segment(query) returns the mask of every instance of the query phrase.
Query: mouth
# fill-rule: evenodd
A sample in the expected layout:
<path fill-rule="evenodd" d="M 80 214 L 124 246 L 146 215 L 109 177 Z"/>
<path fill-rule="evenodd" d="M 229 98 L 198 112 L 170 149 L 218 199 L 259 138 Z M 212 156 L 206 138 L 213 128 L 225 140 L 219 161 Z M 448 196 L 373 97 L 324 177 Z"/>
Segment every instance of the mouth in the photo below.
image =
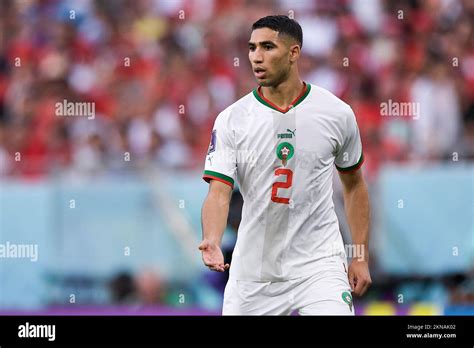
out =
<path fill-rule="evenodd" d="M 259 79 L 264 78 L 265 74 L 266 74 L 266 70 L 260 67 L 255 67 L 254 70 L 254 75 Z"/>

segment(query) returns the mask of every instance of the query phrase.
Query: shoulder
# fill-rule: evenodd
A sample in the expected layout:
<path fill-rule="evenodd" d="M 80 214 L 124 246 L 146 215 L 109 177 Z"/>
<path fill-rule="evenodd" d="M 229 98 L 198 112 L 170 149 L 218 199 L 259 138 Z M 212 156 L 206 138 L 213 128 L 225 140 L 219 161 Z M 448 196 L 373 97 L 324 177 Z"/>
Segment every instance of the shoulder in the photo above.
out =
<path fill-rule="evenodd" d="M 239 118 L 248 114 L 250 109 L 253 107 L 254 101 L 253 92 L 250 92 L 220 112 L 216 119 L 216 122 L 223 123 L 228 125 L 232 122 L 236 122 Z"/>
<path fill-rule="evenodd" d="M 337 118 L 346 119 L 353 116 L 353 111 L 349 104 L 348 104 L 333 94 L 333 93 L 326 89 L 313 84 L 311 84 L 310 102 L 314 105 L 318 107 L 318 109 L 322 109 Z"/>

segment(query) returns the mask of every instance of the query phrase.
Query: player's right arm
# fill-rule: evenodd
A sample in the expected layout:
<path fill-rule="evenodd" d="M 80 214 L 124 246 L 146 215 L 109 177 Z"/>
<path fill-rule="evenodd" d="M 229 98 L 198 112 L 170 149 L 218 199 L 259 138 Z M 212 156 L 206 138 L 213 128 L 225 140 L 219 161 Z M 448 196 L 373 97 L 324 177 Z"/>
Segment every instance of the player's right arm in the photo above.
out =
<path fill-rule="evenodd" d="M 226 227 L 232 190 L 232 186 L 217 180 L 210 180 L 209 191 L 202 208 L 202 220 L 203 240 L 199 246 L 202 253 L 202 258 L 205 265 L 214 271 L 223 272 L 229 268 L 229 264 L 224 264 L 224 258 L 220 247 L 223 234 Z"/>

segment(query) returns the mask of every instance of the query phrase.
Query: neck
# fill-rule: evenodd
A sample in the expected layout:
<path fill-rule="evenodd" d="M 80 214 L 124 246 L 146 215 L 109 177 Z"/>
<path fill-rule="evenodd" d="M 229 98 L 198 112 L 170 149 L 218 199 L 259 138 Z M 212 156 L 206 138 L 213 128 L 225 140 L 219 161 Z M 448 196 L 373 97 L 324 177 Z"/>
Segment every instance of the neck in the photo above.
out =
<path fill-rule="evenodd" d="M 295 74 L 287 80 L 281 83 L 277 86 L 269 87 L 261 87 L 260 92 L 264 97 L 282 109 L 286 109 L 301 93 L 303 89 L 304 85 L 303 81 L 300 79 L 299 75 Z"/>

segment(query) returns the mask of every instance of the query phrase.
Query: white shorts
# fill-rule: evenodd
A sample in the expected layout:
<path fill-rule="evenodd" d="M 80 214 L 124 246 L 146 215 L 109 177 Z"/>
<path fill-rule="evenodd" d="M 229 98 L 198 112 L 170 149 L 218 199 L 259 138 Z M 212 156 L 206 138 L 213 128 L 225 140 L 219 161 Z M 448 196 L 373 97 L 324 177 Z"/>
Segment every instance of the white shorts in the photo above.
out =
<path fill-rule="evenodd" d="M 348 280 L 346 263 L 340 257 L 333 257 L 318 261 L 322 267 L 312 276 L 277 282 L 263 282 L 229 279 L 224 292 L 223 315 L 289 315 L 296 310 L 302 315 L 354 315 L 354 311 L 350 287 Z"/>

